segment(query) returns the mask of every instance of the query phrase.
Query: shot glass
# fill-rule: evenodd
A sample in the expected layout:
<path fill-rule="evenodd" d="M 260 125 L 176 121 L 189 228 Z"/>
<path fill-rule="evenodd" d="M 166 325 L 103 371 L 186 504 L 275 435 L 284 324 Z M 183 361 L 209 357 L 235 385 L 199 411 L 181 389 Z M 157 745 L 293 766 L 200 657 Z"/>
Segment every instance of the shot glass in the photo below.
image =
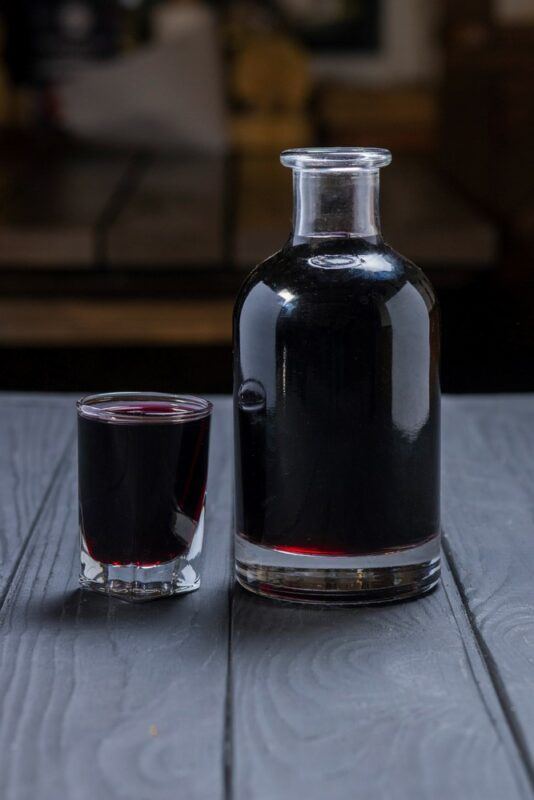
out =
<path fill-rule="evenodd" d="M 205 501 L 212 406 L 209 401 L 197 397 L 152 393 L 121 393 L 89 395 L 78 401 L 79 518 L 81 545 L 81 563 L 80 582 L 83 587 L 127 600 L 143 601 L 193 591 L 200 586 L 199 561 L 203 542 Z"/>

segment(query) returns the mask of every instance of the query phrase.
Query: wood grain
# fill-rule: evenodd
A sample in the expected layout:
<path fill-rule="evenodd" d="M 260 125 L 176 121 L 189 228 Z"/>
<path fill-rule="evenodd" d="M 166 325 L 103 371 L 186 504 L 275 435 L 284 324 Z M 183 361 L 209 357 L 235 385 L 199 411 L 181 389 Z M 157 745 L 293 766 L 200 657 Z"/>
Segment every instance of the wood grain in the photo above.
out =
<path fill-rule="evenodd" d="M 519 746 L 525 757 L 534 781 L 534 695 L 533 690 L 534 642 L 534 395 L 517 395 L 486 398 L 448 398 L 446 405 L 443 456 L 444 523 L 448 549 L 453 559 L 454 569 L 476 633 Z"/>
<path fill-rule="evenodd" d="M 401 800 L 463 798 L 482 800 L 531 796 L 524 770 L 483 663 L 471 640 L 471 634 L 449 573 L 445 569 L 445 586 L 424 600 L 388 607 L 353 609 L 298 608 L 271 602 L 239 592 L 235 599 L 232 649 L 235 800 L 267 800 L 299 796 L 312 800 L 374 797 Z"/>
<path fill-rule="evenodd" d="M 272 797 L 345 798 L 349 787 L 354 797 L 391 798 L 415 798 L 491 798 L 532 796 L 530 766 L 523 763 L 524 750 L 514 727 L 514 714 L 524 721 L 523 737 L 530 744 L 534 707 L 532 696 L 532 664 L 534 660 L 534 535 L 534 402 L 522 399 L 451 401 L 445 405 L 445 524 L 471 613 L 482 631 L 487 650 L 482 655 L 449 570 L 445 568 L 444 587 L 421 601 L 389 607 L 356 610 L 310 609 L 274 604 L 238 591 L 234 604 L 232 653 L 235 799 L 267 800 Z M 505 699 L 492 670 L 492 659 L 499 664 Z M 506 694 L 513 694 L 514 706 L 506 706 Z"/>
<path fill-rule="evenodd" d="M 0 395 L 0 606 L 11 576 L 29 536 L 39 521 L 40 510 L 54 479 L 68 443 L 73 441 L 75 420 L 74 401 L 70 399 L 39 396 Z"/>
<path fill-rule="evenodd" d="M 210 470 L 206 552 L 202 569 L 203 589 L 181 598 L 134 606 L 77 590 L 78 551 L 74 448 L 62 468 L 39 522 L 39 535 L 33 536 L 9 591 L 0 624 L 3 631 L 0 654 L 0 697 L 4 699 L 0 734 L 0 771 L 3 800 L 55 800 L 59 797 L 87 800 L 97 797 L 154 800 L 181 797 L 218 800 L 224 793 L 224 732 L 226 713 L 231 503 L 231 440 L 228 401 L 218 401 L 214 421 Z"/>
<path fill-rule="evenodd" d="M 233 595 L 231 657 L 229 673 L 232 446 L 230 400 L 217 399 L 211 453 L 206 547 L 201 591 L 178 599 L 137 606 L 78 591 L 77 509 L 70 398 L 0 397 L 0 540 L 12 563 L 0 619 L 0 795 L 3 800 L 87 800 L 100 797 L 134 800 L 166 800 L 173 796 L 204 800 L 285 800 L 299 795 L 309 800 L 364 798 L 411 800 L 518 800 L 532 797 L 534 598 L 531 578 L 534 566 L 534 397 L 449 398 L 444 405 L 444 521 L 453 574 L 445 563 L 443 588 L 417 602 L 365 609 L 308 608 L 267 601 L 237 589 Z"/>

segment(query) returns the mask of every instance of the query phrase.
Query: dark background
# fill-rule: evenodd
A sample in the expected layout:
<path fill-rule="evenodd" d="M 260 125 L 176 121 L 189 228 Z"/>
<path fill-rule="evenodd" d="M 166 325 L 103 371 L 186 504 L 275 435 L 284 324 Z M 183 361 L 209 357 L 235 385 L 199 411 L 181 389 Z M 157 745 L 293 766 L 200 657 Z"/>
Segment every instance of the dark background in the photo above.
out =
<path fill-rule="evenodd" d="M 159 390 L 226 393 L 231 387 L 231 310 L 234 296 L 247 271 L 285 242 L 291 219 L 291 178 L 277 161 L 281 148 L 311 145 L 365 145 L 390 147 L 395 161 L 382 175 L 382 219 L 386 241 L 424 268 L 437 288 L 443 315 L 443 388 L 450 392 L 534 391 L 534 152 L 534 8 L 528 0 L 384 0 L 377 2 L 327 0 L 213 3 L 129 0 L 102 3 L 94 0 L 0 2 L 3 58 L 0 73 L 0 390 Z"/>

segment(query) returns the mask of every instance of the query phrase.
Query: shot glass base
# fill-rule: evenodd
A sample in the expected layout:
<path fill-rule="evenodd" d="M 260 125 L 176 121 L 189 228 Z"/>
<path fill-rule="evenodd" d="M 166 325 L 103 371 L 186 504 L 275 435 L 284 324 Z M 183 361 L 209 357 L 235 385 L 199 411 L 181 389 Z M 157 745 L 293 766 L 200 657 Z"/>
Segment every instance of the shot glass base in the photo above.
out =
<path fill-rule="evenodd" d="M 392 602 L 419 596 L 431 591 L 439 582 L 440 572 L 440 540 L 438 536 L 418 546 L 376 555 L 350 556 L 339 557 L 291 554 L 257 545 L 238 535 L 236 539 L 236 578 L 245 589 L 260 595 L 286 601 L 327 605 L 365 605 Z"/>
<path fill-rule="evenodd" d="M 80 576 L 80 585 L 84 588 L 131 602 L 141 602 L 168 597 L 194 591 L 200 587 L 200 577 L 187 559 L 180 557 L 172 561 L 147 567 L 134 565 L 110 565 L 95 561 L 88 553 L 83 553 Z"/>

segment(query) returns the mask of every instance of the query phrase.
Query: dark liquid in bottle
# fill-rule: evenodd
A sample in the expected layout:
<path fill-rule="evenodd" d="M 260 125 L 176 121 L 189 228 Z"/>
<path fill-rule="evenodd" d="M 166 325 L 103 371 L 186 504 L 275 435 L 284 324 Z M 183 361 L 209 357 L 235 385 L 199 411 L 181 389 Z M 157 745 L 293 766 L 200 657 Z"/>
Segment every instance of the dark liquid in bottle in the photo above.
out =
<path fill-rule="evenodd" d="M 177 423 L 161 421 L 164 416 L 188 408 L 155 401 L 141 403 L 109 404 L 105 409 L 133 417 L 131 421 L 105 421 L 79 416 L 79 462 L 80 524 L 89 553 L 96 561 L 114 565 L 129 564 L 147 566 L 166 562 L 186 553 L 189 549 L 204 503 L 208 457 L 210 416 Z M 159 422 L 150 422 L 155 416 Z"/>
<path fill-rule="evenodd" d="M 379 553 L 423 543 L 439 533 L 439 440 L 438 311 L 430 285 L 420 270 L 387 247 L 367 240 L 331 240 L 314 246 L 303 245 L 283 250 L 256 269 L 244 284 L 235 313 L 236 511 L 238 533 L 257 544 L 299 554 L 348 555 Z"/>

